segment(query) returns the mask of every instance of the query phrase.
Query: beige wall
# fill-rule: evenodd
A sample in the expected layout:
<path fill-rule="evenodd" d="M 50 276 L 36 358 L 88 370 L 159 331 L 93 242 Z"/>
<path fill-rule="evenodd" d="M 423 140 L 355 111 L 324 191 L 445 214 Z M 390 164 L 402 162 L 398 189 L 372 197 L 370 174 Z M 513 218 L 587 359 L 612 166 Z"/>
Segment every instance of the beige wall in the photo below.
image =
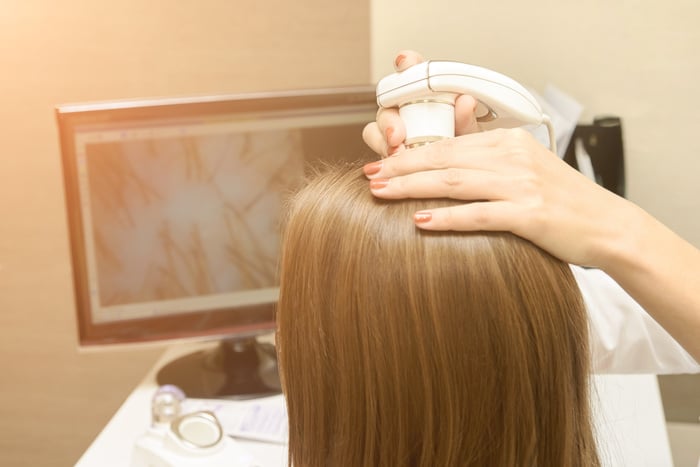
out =
<path fill-rule="evenodd" d="M 419 50 L 431 58 L 454 59 L 493 68 L 537 89 L 549 82 L 568 92 L 586 107 L 585 118 L 604 113 L 618 114 L 623 118 L 627 160 L 628 197 L 648 210 L 696 245 L 700 246 L 700 139 L 697 134 L 700 123 L 700 90 L 697 85 L 700 74 L 700 29 L 697 25 L 700 14 L 700 3 L 694 0 L 680 0 L 669 3 L 655 2 L 597 0 L 585 2 L 542 0 L 527 2 L 512 0 L 498 2 L 443 0 L 408 2 L 397 0 L 371 0 L 371 35 L 372 75 L 374 82 L 391 71 L 391 62 L 397 50 L 408 48 Z"/>
<path fill-rule="evenodd" d="M 363 1 L 279 0 L 255 1 L 200 0 L 196 2 L 123 0 L 117 2 L 29 0 L 4 0 L 0 20 L 0 240 L 0 465 L 64 466 L 73 464 L 162 351 L 158 349 L 120 350 L 84 354 L 77 350 L 60 162 L 53 107 L 60 103 L 123 98 L 235 92 L 256 90 L 363 84 L 369 83 L 369 4 Z"/>

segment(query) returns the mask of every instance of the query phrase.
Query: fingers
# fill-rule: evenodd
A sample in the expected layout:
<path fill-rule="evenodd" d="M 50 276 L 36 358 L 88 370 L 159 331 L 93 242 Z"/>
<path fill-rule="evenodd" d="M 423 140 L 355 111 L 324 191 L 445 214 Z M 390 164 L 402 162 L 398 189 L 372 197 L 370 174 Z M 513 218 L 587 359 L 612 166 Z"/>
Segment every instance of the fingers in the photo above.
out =
<path fill-rule="evenodd" d="M 418 198 L 448 198 L 460 200 L 498 200 L 511 195 L 511 178 L 491 172 L 479 170 L 448 168 L 448 169 L 425 171 L 392 178 L 371 179 L 369 186 L 374 196 L 387 199 Z"/>
<path fill-rule="evenodd" d="M 420 211 L 414 214 L 414 221 L 416 226 L 424 230 L 481 231 L 505 231 L 518 232 L 521 218 L 523 215 L 516 205 L 506 201 L 497 201 L 495 202 L 478 202 L 430 210 Z"/>
<path fill-rule="evenodd" d="M 372 150 L 383 158 L 387 157 L 387 145 L 376 121 L 369 123 L 363 128 L 362 137 L 364 141 Z"/>
<path fill-rule="evenodd" d="M 455 132 L 457 136 L 479 132 L 480 130 L 476 117 L 477 100 L 473 97 L 468 95 L 461 95 L 456 99 L 455 106 Z"/>
<path fill-rule="evenodd" d="M 377 113 L 376 123 L 370 123 L 364 127 L 362 137 L 366 144 L 375 152 L 384 158 L 397 153 L 405 148 L 403 142 L 406 136 L 404 123 L 400 117 L 397 109 L 386 109 L 380 108 Z M 410 50 L 405 50 L 398 53 L 394 61 L 394 68 L 398 71 L 402 71 L 411 66 L 424 61 L 423 57 L 417 52 Z"/>
<path fill-rule="evenodd" d="M 495 147 L 502 141 L 502 136 L 499 136 L 503 130 L 493 130 L 488 132 L 476 133 L 452 139 L 448 139 L 436 142 L 429 145 L 402 151 L 399 157 L 390 158 L 383 161 L 365 165 L 365 174 L 369 179 L 382 178 L 390 178 L 417 172 L 453 168 L 477 168 L 483 170 L 488 170 L 502 164 L 500 156 L 503 151 Z"/>
<path fill-rule="evenodd" d="M 366 125 L 363 130 L 362 137 L 366 144 L 375 152 L 383 158 L 396 153 L 404 149 L 405 127 L 396 109 L 380 109 L 377 114 L 377 120 Z"/>
<path fill-rule="evenodd" d="M 400 144 L 402 145 L 406 135 L 404 123 L 399 114 L 398 109 L 386 109 L 380 108 L 377 113 L 377 123 L 386 143 L 388 147 L 388 154 L 392 154 Z"/>
<path fill-rule="evenodd" d="M 403 71 L 409 67 L 425 61 L 421 54 L 415 51 L 411 50 L 403 50 L 398 52 L 395 58 L 394 63 L 394 67 L 397 72 Z"/>

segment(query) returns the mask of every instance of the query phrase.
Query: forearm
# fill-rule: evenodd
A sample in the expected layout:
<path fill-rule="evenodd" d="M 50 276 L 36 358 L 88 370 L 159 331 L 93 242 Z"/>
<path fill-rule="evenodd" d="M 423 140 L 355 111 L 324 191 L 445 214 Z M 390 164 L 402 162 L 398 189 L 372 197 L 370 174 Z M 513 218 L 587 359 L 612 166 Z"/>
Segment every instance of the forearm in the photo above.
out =
<path fill-rule="evenodd" d="M 700 362 L 700 250 L 681 238 L 647 213 L 635 206 L 630 208 L 628 213 L 620 219 L 624 231 L 606 246 L 607 252 L 600 267 L 612 277 L 662 326 L 677 340 L 696 361 Z"/>

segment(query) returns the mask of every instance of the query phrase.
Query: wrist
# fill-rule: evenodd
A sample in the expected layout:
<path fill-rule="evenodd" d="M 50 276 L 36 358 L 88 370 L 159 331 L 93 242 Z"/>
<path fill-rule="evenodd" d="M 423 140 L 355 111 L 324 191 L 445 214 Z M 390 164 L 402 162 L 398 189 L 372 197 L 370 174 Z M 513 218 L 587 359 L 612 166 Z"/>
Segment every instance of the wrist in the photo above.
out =
<path fill-rule="evenodd" d="M 700 250 L 685 240 L 652 216 L 633 204 L 624 217 L 620 217 L 618 223 L 622 229 L 617 237 L 609 243 L 604 259 L 599 266 L 632 296 L 637 303 L 665 329 L 692 355 L 694 359 L 700 362 L 700 345 L 697 337 L 700 333 L 700 297 L 697 292 L 700 288 Z"/>
<path fill-rule="evenodd" d="M 642 270 L 646 267 L 649 252 L 653 250 L 653 239 L 658 222 L 643 209 L 631 202 L 623 198 L 616 198 L 617 209 L 611 209 L 610 229 L 605 232 L 595 256 L 597 261 L 594 266 L 603 270 L 614 277 Z"/>

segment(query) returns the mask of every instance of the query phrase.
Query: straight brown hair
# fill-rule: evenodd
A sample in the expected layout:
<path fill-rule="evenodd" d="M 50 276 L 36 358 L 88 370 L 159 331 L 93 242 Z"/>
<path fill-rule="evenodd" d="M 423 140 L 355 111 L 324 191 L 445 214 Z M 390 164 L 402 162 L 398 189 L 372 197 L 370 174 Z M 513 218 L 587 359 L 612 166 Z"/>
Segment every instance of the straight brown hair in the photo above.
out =
<path fill-rule="evenodd" d="M 424 232 L 412 225 L 412 212 L 456 202 L 444 200 L 385 201 L 372 197 L 360 168 L 331 168 L 315 178 L 292 199 L 283 241 L 277 339 L 279 362 L 289 419 L 289 463 L 295 467 L 392 466 L 598 466 L 599 462 L 594 440 L 589 402 L 589 363 L 587 318 L 579 290 L 568 266 L 524 239 L 505 233 Z"/>

